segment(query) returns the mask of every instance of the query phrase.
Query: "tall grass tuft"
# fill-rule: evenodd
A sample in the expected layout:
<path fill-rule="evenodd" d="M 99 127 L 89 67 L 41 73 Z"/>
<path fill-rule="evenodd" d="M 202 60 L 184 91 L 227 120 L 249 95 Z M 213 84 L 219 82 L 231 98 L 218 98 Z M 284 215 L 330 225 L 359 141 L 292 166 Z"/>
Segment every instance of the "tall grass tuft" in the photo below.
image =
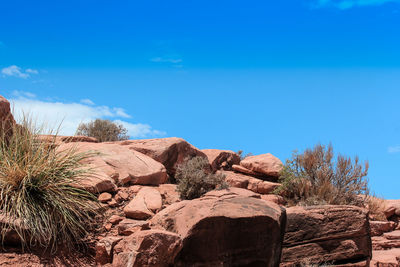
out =
<path fill-rule="evenodd" d="M 15 231 L 21 240 L 23 247 L 42 247 L 55 251 L 60 244 L 64 247 L 71 248 L 80 243 L 87 234 L 94 222 L 94 218 L 98 211 L 99 206 L 94 195 L 82 189 L 73 186 L 78 184 L 78 178 L 88 174 L 89 170 L 82 165 L 81 161 L 92 155 L 85 153 L 77 153 L 75 149 L 58 151 L 55 142 L 56 138 L 51 142 L 41 142 L 39 138 L 40 129 L 36 129 L 31 120 L 24 118 L 20 126 L 16 123 L 13 127 L 13 136 L 7 137 L 4 133 L 0 137 L 0 215 L 13 222 L 2 225 L 0 240 L 4 241 L 7 232 Z"/>

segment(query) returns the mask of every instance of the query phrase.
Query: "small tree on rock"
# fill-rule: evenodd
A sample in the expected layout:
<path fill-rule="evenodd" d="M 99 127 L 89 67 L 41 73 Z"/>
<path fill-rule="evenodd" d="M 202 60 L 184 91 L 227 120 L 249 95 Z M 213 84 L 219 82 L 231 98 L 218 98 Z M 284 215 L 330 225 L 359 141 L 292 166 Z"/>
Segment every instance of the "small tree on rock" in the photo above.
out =
<path fill-rule="evenodd" d="M 97 138 L 99 142 L 116 141 L 128 140 L 129 136 L 127 135 L 128 131 L 123 125 L 109 120 L 97 119 L 87 123 L 81 123 L 77 130 L 76 135 L 88 136 Z"/>

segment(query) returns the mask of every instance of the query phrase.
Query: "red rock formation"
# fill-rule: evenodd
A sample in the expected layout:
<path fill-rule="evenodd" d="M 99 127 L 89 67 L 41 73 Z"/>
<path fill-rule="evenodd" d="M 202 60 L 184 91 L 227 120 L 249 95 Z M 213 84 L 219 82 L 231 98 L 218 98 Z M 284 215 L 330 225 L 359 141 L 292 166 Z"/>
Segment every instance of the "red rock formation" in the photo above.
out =
<path fill-rule="evenodd" d="M 219 170 L 221 169 L 226 170 L 230 170 L 232 169 L 232 165 L 236 165 L 240 163 L 240 158 L 238 154 L 234 152 L 229 150 L 209 149 L 203 149 L 205 150 L 201 150 L 207 157 L 211 166 L 213 171 Z"/>
<path fill-rule="evenodd" d="M 241 196 L 226 190 L 208 192 L 203 198 L 173 204 L 157 214 L 151 221 L 153 226 L 158 227 L 177 233 L 183 240 L 183 246 L 175 261 L 174 266 L 273 266 L 278 266 L 281 252 L 281 245 L 285 220 L 285 210 L 273 203 L 254 198 Z"/>
<path fill-rule="evenodd" d="M 188 157 L 193 157 L 197 156 L 206 157 L 206 155 L 202 152 L 184 140 L 180 138 L 173 137 L 171 138 L 148 139 L 142 140 L 131 140 L 116 142 L 114 142 L 127 147 L 130 149 L 138 151 L 146 155 L 163 164 L 171 176 L 175 176 L 176 167 L 184 161 Z"/>
<path fill-rule="evenodd" d="M 371 257 L 371 243 L 369 223 L 366 210 L 353 206 L 339 206 L 328 205 L 324 206 L 298 207 L 292 207 L 287 209 L 287 222 L 282 254 L 282 262 L 281 266 L 293 266 L 306 260 L 311 264 L 315 264 L 329 262 L 336 262 L 347 263 L 360 261 L 361 262 L 368 261 Z"/>

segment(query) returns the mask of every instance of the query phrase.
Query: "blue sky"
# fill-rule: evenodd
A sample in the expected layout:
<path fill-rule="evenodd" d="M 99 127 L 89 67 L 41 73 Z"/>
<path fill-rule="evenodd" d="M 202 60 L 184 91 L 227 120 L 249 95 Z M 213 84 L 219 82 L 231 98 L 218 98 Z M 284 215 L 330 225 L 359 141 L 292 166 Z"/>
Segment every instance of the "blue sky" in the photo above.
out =
<path fill-rule="evenodd" d="M 400 0 L 348 0 L 236 1 L 232 0 L 130 1 L 73 0 L 65 1 L 0 1 L 0 94 L 13 101 L 16 116 L 23 110 L 55 126 L 63 119 L 62 133 L 73 134 L 78 123 L 100 117 L 118 121 L 126 126 L 133 138 L 146 138 L 176 136 L 184 138 L 199 148 L 241 149 L 256 154 L 271 152 L 284 161 L 294 149 L 302 150 L 319 142 L 325 144 L 332 143 L 336 152 L 352 156 L 357 155 L 370 162 L 369 176 L 371 189 L 378 195 L 387 198 L 399 198 L 400 176 L 398 167 L 400 158 Z"/>

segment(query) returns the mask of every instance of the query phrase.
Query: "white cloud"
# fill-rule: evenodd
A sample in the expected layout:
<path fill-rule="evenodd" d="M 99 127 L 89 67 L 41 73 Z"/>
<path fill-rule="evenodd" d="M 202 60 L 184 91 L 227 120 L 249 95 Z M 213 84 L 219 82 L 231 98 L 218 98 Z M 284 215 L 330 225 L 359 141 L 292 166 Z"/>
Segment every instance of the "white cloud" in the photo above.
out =
<path fill-rule="evenodd" d="M 26 68 L 26 73 L 34 74 L 38 74 L 39 73 L 38 70 L 28 68 L 27 70 Z"/>
<path fill-rule="evenodd" d="M 42 125 L 46 128 L 51 129 L 56 129 L 61 125 L 59 132 L 60 135 L 74 135 L 79 124 L 83 122 L 88 122 L 97 118 L 110 119 L 122 124 L 126 127 L 131 138 L 139 138 L 165 135 L 164 132 L 153 130 L 150 125 L 139 123 L 135 124 L 121 120 L 120 118 L 131 118 L 122 108 L 117 108 L 105 106 L 96 106 L 93 102 L 89 103 L 66 103 L 58 101 L 44 101 L 34 98 L 34 95 L 29 96 L 29 93 L 25 93 L 19 91 L 15 98 L 9 99 L 13 107 L 13 111 L 14 115 L 17 120 L 23 117 L 24 114 L 34 119 L 38 125 Z"/>
<path fill-rule="evenodd" d="M 40 73 L 36 70 L 32 69 L 26 69 L 24 72 L 22 68 L 15 65 L 11 65 L 11 66 L 3 68 L 0 72 L 4 75 L 2 76 L 11 76 L 19 78 L 26 79 L 30 77 L 30 74 L 36 74 Z"/>
<path fill-rule="evenodd" d="M 182 59 L 174 57 L 157 57 L 150 59 L 151 62 L 162 63 L 170 63 L 175 64 L 182 63 L 183 61 Z"/>
<path fill-rule="evenodd" d="M 393 146 L 388 148 L 388 153 L 393 153 L 391 154 L 395 153 L 399 153 L 400 151 L 400 145 L 398 146 Z"/>
<path fill-rule="evenodd" d="M 134 124 L 119 120 L 115 120 L 115 122 L 121 124 L 128 130 L 129 134 L 131 137 L 133 136 L 141 138 L 149 136 L 165 136 L 166 134 L 165 132 L 156 130 L 153 130 L 151 126 L 147 124 L 140 124 L 142 123 Z"/>
<path fill-rule="evenodd" d="M 313 9 L 314 8 L 333 7 L 341 9 L 347 9 L 355 7 L 370 6 L 377 6 L 382 5 L 386 3 L 400 3 L 400 0 L 318 0 L 316 3 L 312 4 Z"/>
<path fill-rule="evenodd" d="M 92 100 L 88 99 L 82 99 L 80 102 L 87 105 L 95 105 L 95 104 Z"/>

